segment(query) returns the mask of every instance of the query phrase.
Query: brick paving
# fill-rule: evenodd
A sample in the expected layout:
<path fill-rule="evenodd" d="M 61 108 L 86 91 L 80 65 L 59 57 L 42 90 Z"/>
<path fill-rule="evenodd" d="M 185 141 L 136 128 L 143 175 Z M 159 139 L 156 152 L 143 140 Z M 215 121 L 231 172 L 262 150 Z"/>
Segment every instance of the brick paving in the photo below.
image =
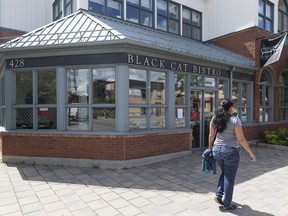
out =
<path fill-rule="evenodd" d="M 288 150 L 277 149 L 253 145 L 252 147 L 257 157 L 257 162 L 250 162 L 246 153 L 242 152 L 240 165 L 237 176 L 233 201 L 239 206 L 235 211 L 225 212 L 215 203 L 213 199 L 219 172 L 215 175 L 201 172 L 201 152 L 194 152 L 189 156 L 158 163 L 133 168 L 116 170 L 96 168 L 85 168 L 16 164 L 0 163 L 0 216 L 7 216 L 59 216 L 63 215 L 86 216 L 188 216 L 246 215 L 251 216 L 288 216 L 288 161 L 287 156 Z"/>

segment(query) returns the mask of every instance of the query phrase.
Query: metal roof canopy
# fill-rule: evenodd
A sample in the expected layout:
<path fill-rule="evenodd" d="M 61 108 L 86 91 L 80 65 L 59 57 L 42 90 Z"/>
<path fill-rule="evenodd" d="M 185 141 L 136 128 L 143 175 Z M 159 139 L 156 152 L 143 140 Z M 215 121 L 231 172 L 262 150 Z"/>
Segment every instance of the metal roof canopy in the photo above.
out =
<path fill-rule="evenodd" d="M 187 38 L 162 31 L 127 22 L 117 19 L 100 15 L 81 9 L 70 15 L 23 35 L 4 44 L 0 45 L 0 52 L 9 49 L 25 47 L 48 46 L 54 45 L 77 44 L 92 43 L 94 42 L 122 40 L 135 42 L 160 48 L 182 53 L 192 57 L 196 57 L 234 66 L 246 67 L 251 69 L 255 68 L 255 61 L 238 54 L 212 44 L 207 44 Z"/>

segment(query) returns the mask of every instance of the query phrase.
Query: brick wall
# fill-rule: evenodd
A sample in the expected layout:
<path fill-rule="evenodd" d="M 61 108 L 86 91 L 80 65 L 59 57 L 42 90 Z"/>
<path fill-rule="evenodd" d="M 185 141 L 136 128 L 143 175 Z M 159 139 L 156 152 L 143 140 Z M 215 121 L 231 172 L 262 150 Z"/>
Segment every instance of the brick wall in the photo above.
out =
<path fill-rule="evenodd" d="M 7 42 L 8 41 L 24 34 L 25 32 L 15 30 L 11 29 L 4 28 L 0 27 L 0 44 L 3 43 Z"/>
<path fill-rule="evenodd" d="M 278 129 L 279 128 L 287 128 L 288 130 L 288 124 L 286 123 L 275 123 L 273 124 L 256 124 L 247 126 L 243 126 L 243 132 L 247 141 L 260 140 L 264 140 L 265 136 L 264 132 L 267 130 L 270 131 L 274 131 Z"/>
<path fill-rule="evenodd" d="M 179 152 L 191 150 L 191 138 L 190 131 L 186 131 L 184 132 L 178 132 L 162 133 L 139 135 L 116 136 L 84 135 L 64 135 L 32 134 L 6 133 L 1 134 L 1 140 L 2 155 L 9 156 L 47 157 L 58 158 L 69 158 L 101 160 L 128 160 Z"/>

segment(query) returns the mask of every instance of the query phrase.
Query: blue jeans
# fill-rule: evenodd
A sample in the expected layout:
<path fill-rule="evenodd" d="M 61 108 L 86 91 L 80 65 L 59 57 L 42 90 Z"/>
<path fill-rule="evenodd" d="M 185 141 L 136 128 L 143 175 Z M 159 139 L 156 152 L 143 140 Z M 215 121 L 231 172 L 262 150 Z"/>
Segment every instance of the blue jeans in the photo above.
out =
<path fill-rule="evenodd" d="M 222 199 L 224 193 L 224 200 L 223 198 L 224 208 L 228 208 L 231 204 L 232 200 L 234 187 L 234 183 L 238 167 L 239 166 L 240 156 L 239 152 L 237 148 L 234 148 L 228 145 L 222 144 L 220 145 L 216 144 L 213 148 L 213 155 L 220 168 L 222 172 L 219 178 L 216 193 L 216 197 Z"/>

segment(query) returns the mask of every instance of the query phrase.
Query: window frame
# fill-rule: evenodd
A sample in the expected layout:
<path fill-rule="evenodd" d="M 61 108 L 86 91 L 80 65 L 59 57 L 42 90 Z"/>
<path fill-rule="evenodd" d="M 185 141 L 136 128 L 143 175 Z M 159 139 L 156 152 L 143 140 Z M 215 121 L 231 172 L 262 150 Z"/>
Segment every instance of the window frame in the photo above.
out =
<path fill-rule="evenodd" d="M 130 71 L 135 70 L 144 71 L 146 72 L 145 87 L 145 103 L 131 103 L 128 98 L 129 108 L 129 129 L 130 133 L 132 131 L 145 130 L 147 131 L 161 129 L 167 129 L 167 121 L 166 123 L 167 117 L 167 78 L 167 72 L 159 70 L 160 71 L 152 70 L 142 69 L 134 67 L 129 67 L 129 84 L 130 82 Z M 151 73 L 155 73 L 153 72 L 164 74 L 165 79 L 164 86 L 165 99 L 165 103 L 162 104 L 152 103 L 151 98 L 152 94 L 151 93 L 151 85 L 152 81 L 151 77 Z M 144 111 L 145 111 L 146 126 L 147 127 L 143 128 L 138 127 L 137 120 L 136 122 L 132 122 L 130 116 L 130 109 L 134 109 L 132 108 L 136 109 L 139 108 Z M 153 127 L 151 123 L 152 122 L 153 110 L 160 110 L 164 109 L 164 126 L 162 127 Z M 129 92 L 130 90 L 130 83 L 129 85 Z"/>
<path fill-rule="evenodd" d="M 51 104 L 41 103 L 39 103 L 38 94 L 38 83 L 39 85 L 38 74 L 40 72 L 54 72 L 55 74 L 55 78 L 57 81 L 56 74 L 56 69 L 54 68 L 44 68 L 42 69 L 38 68 L 40 69 L 31 69 L 12 71 L 13 79 L 15 84 L 15 88 L 17 88 L 16 82 L 16 78 L 17 74 L 22 72 L 26 73 L 31 73 L 32 96 L 31 100 L 32 99 L 31 103 L 17 103 L 16 98 L 16 90 L 14 94 L 14 98 L 15 96 L 14 102 L 12 106 L 13 111 L 14 109 L 13 116 L 13 128 L 17 129 L 22 130 L 22 128 L 17 128 L 17 122 L 16 117 L 17 109 L 31 109 L 32 111 L 31 117 L 32 119 L 32 127 L 31 129 L 35 130 L 39 130 L 44 128 L 39 128 L 39 115 L 41 111 L 40 109 L 55 109 L 56 121 L 57 123 L 57 94 L 55 91 L 55 103 Z M 57 128 L 55 124 L 54 126 L 56 127 L 52 128 L 47 128 L 50 130 L 56 130 Z M 57 90 L 57 85 L 55 81 L 55 87 Z"/>
<path fill-rule="evenodd" d="M 288 121 L 288 104 L 281 104 L 282 101 L 285 101 L 285 96 L 288 97 L 288 83 L 283 83 L 279 82 L 279 121 Z M 280 74 L 280 78 L 283 80 L 282 76 L 287 76 L 287 81 L 288 79 L 288 71 L 284 71 Z M 286 96 L 285 94 L 286 92 Z"/>
<path fill-rule="evenodd" d="M 237 111 L 238 115 L 241 120 L 241 121 L 243 124 L 252 123 L 252 118 L 253 104 L 252 95 L 249 93 L 253 91 L 252 87 L 252 83 L 248 81 L 238 80 L 239 79 L 234 79 L 232 85 L 232 100 Z M 233 89 L 234 83 L 237 84 L 237 92 L 238 98 L 233 99 Z M 246 105 L 244 105 L 242 104 L 243 92 L 245 89 L 246 99 Z M 242 109 L 246 109 L 246 120 L 244 120 L 244 114 L 242 110 Z M 246 89 L 244 88 L 244 84 L 246 85 Z M 233 101 L 236 100 L 236 102 Z"/>
<path fill-rule="evenodd" d="M 259 84 L 260 82 L 259 91 L 259 105 L 260 103 L 259 112 L 259 122 L 263 123 L 267 122 L 271 122 L 274 120 L 273 117 L 274 94 L 273 87 L 274 89 L 274 84 L 271 71 L 267 70 L 263 70 L 260 76 Z M 268 80 L 262 81 L 261 81 L 263 73 L 266 73 Z M 266 104 L 266 100 L 265 95 L 268 94 L 268 96 L 267 100 L 268 104 Z M 266 115 L 267 112 L 267 117 Z M 261 111 L 262 109 L 262 113 Z"/>
<path fill-rule="evenodd" d="M 94 114 L 94 109 L 106 109 L 104 108 L 111 109 L 115 109 L 115 114 L 116 112 L 116 101 L 113 103 L 94 103 L 93 98 L 94 94 L 93 83 L 94 82 L 93 71 L 95 70 L 104 68 L 105 69 L 114 69 L 115 81 L 115 87 L 117 82 L 116 75 L 116 67 L 114 66 L 106 66 L 100 67 L 73 67 L 65 68 L 66 76 L 67 78 L 68 76 L 68 72 L 71 70 L 87 70 L 88 74 L 88 87 L 87 85 L 88 91 L 87 89 L 88 96 L 87 103 L 68 103 L 68 79 L 66 79 L 65 83 L 67 87 L 66 88 L 66 103 L 65 107 L 66 113 L 65 111 L 66 119 L 66 130 L 69 131 L 80 131 L 69 128 L 69 122 L 70 120 L 68 114 L 68 109 L 74 108 L 79 109 L 87 109 L 88 116 L 87 123 L 87 130 L 80 130 L 83 131 L 91 131 L 95 132 L 100 130 L 96 130 L 93 126 Z M 105 131 L 116 132 L 116 117 L 115 115 L 114 130 L 102 130 L 103 133 Z M 115 98 L 116 100 L 116 96 L 115 94 Z"/>
<path fill-rule="evenodd" d="M 55 0 L 53 3 L 52 8 L 53 6 L 53 21 L 57 20 L 61 18 L 63 14 L 63 10 L 62 3 L 63 5 L 62 1 L 64 0 Z M 57 8 L 57 12 L 56 10 Z"/>
<path fill-rule="evenodd" d="M 157 0 L 157 10 L 155 10 L 157 18 L 157 29 L 160 30 L 165 31 L 170 33 L 179 35 L 180 33 L 180 18 L 181 20 L 180 11 L 180 4 L 177 3 L 169 0 Z M 177 6 L 177 14 L 178 18 L 173 18 L 170 14 L 170 4 Z M 167 11 L 164 13 L 159 13 L 159 9 L 158 4 L 159 1 L 163 1 L 166 5 Z M 158 23 L 159 18 L 166 20 L 166 28 L 165 30 L 160 28 L 159 27 Z M 178 28 L 176 33 L 171 31 L 170 27 L 170 23 L 173 21 L 177 24 Z"/>
<path fill-rule="evenodd" d="M 259 0 L 258 18 L 258 25 L 259 27 L 271 32 L 274 32 L 274 4 L 267 0 Z M 271 7 L 271 19 L 267 14 L 267 8 L 268 6 Z M 260 8 L 260 3 L 263 3 L 263 13 L 261 13 Z M 267 25 L 267 22 L 271 23 L 271 28 L 269 29 Z M 260 24 L 260 19 L 263 19 L 263 26 L 261 25 Z"/>
<path fill-rule="evenodd" d="M 154 4 L 155 6 L 154 0 L 151 0 L 152 4 L 152 8 L 150 9 L 147 8 L 142 6 L 142 0 L 139 0 L 138 5 L 136 4 L 134 4 L 128 1 L 126 1 L 126 20 L 129 22 L 136 23 L 145 26 L 153 28 L 154 26 L 154 19 L 155 21 L 154 14 Z M 129 21 L 128 14 L 128 7 L 134 8 L 134 9 L 138 10 L 138 22 L 134 22 L 130 20 Z M 148 13 L 151 14 L 152 19 L 151 23 L 151 27 L 150 25 L 146 25 L 142 24 L 142 16 L 144 13 Z"/>
<path fill-rule="evenodd" d="M 182 10 L 182 36 L 194 39 L 200 41 L 202 41 L 202 13 L 191 8 L 184 6 L 183 5 Z M 193 22 L 193 14 L 196 13 L 200 16 L 200 22 L 199 26 L 195 25 Z M 184 17 L 183 16 L 184 15 L 183 10 L 186 10 L 190 12 L 189 22 L 185 21 Z M 184 25 L 186 25 L 190 27 L 190 29 L 189 36 L 185 36 L 184 33 Z M 200 37 L 199 38 L 193 37 L 193 34 L 195 29 L 198 29 L 200 33 Z"/>

